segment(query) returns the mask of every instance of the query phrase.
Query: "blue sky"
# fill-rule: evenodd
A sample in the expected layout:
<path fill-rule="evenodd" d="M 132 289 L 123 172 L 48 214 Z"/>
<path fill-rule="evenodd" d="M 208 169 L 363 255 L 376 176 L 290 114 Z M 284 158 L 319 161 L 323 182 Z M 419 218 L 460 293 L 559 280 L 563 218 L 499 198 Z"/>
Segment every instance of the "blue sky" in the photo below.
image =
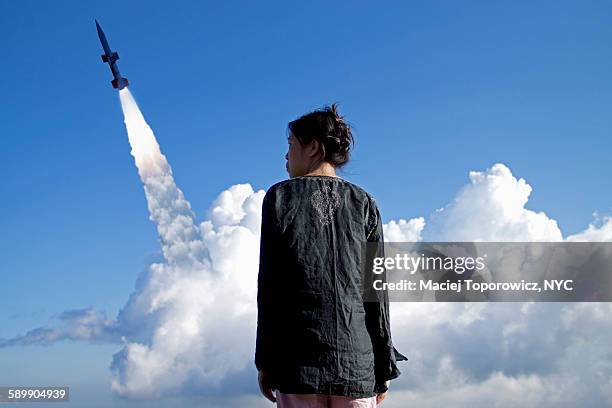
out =
<path fill-rule="evenodd" d="M 114 316 L 132 292 L 137 275 L 159 254 L 157 236 L 129 148 L 117 93 L 110 87 L 111 74 L 100 58 L 101 49 L 93 21 L 99 19 L 113 49 L 120 53 L 119 65 L 173 169 L 177 183 L 191 203 L 200 220 L 215 196 L 233 184 L 250 183 L 256 191 L 285 178 L 286 123 L 304 113 L 335 101 L 353 127 L 357 146 L 342 176 L 364 187 L 376 197 L 385 220 L 425 216 L 448 203 L 467 181 L 469 170 L 483 170 L 500 161 L 534 188 L 527 206 L 557 220 L 564 235 L 581 231 L 592 221 L 592 213 L 610 214 L 609 159 L 612 125 L 612 7 L 605 2 L 485 2 L 284 2 L 12 2 L 0 1 L 0 96 L 0 155 L 5 177 L 0 187 L 1 211 L 2 283 L 0 287 L 0 337 L 10 337 L 52 322 L 61 311 L 92 305 Z M 67 359 L 75 348 L 62 345 L 49 349 L 33 347 L 0 350 L 0 384 L 13 378 L 42 382 L 54 376 L 52 350 Z M 104 377 L 113 346 L 78 346 L 79 355 L 98 369 L 96 376 Z M 16 375 L 8 378 L 3 366 Z M 65 374 L 78 377 L 70 367 Z"/>

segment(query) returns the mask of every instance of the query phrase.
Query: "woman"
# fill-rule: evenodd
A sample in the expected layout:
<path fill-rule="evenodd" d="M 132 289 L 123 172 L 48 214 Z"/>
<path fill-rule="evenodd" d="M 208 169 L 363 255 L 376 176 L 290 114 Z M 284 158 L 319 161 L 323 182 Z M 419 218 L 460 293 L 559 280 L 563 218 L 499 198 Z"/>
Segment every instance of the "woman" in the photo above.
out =
<path fill-rule="evenodd" d="M 262 393 L 279 407 L 374 407 L 385 398 L 390 380 L 401 375 L 395 361 L 407 359 L 393 347 L 390 330 L 388 297 L 385 292 L 376 295 L 379 301 L 364 301 L 365 276 L 362 272 L 363 244 L 368 241 L 381 251 L 383 240 L 381 215 L 374 199 L 360 187 L 337 176 L 336 171 L 348 161 L 353 138 L 350 128 L 334 105 L 309 113 L 289 123 L 287 162 L 286 167 L 290 177 L 269 187 L 263 200 L 257 301 L 258 316 L 255 364 L 259 372 L 259 383 Z"/>

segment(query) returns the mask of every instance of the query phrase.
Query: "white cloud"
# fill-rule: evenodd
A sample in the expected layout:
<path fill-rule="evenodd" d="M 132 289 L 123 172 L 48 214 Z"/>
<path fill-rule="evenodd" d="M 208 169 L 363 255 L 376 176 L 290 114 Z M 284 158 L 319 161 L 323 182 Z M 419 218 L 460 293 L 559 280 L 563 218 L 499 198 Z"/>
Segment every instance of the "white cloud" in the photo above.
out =
<path fill-rule="evenodd" d="M 524 208 L 533 189 L 523 178 L 516 179 L 508 167 L 500 162 L 483 172 L 470 171 L 469 175 L 470 183 L 461 189 L 452 202 L 445 207 L 437 210 L 432 216 L 423 234 L 425 241 L 562 241 L 562 235 L 555 220 L 551 219 L 543 212 L 537 212 Z"/>
<path fill-rule="evenodd" d="M 572 242 L 605 242 L 612 241 L 612 217 L 606 216 L 601 219 L 595 213 L 595 222 L 590 224 L 587 229 L 579 233 L 568 236 L 565 240 Z M 599 226 L 595 225 L 599 223 Z"/>
<path fill-rule="evenodd" d="M 421 234 L 425 226 L 425 219 L 422 217 L 418 217 L 409 220 L 401 219 L 397 221 L 393 220 L 390 221 L 383 226 L 383 237 L 386 242 L 411 242 L 420 241 L 422 238 Z"/>
<path fill-rule="evenodd" d="M 58 317 L 62 324 L 59 329 L 54 329 L 45 327 L 41 327 L 30 330 L 26 334 L 9 339 L 4 340 L 0 339 L 0 347 L 20 346 L 34 344 L 49 344 L 63 340 L 88 341 L 93 343 L 98 342 L 118 342 L 121 334 L 121 328 L 115 319 L 107 319 L 105 311 L 97 311 L 92 307 L 81 309 L 67 310 L 61 313 Z"/>

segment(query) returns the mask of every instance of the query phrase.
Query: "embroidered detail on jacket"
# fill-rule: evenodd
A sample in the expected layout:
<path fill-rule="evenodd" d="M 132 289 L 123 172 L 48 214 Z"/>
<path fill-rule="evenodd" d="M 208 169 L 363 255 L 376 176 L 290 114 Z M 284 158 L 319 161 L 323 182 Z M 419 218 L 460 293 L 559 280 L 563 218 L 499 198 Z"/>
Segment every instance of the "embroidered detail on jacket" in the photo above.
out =
<path fill-rule="evenodd" d="M 340 205 L 340 196 L 336 191 L 332 191 L 329 186 L 325 185 L 321 187 L 323 191 L 316 191 L 311 195 L 310 200 L 311 205 L 315 208 L 318 218 L 322 225 L 327 225 L 333 220 L 334 212 Z"/>

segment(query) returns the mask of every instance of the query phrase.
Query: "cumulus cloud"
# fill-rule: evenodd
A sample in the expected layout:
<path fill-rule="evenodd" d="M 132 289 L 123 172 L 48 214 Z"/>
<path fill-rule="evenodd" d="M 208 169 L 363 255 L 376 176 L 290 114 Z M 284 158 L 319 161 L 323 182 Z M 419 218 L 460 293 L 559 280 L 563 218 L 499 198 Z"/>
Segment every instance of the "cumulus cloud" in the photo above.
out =
<path fill-rule="evenodd" d="M 410 406 L 435 407 L 443 406 L 464 407 L 487 407 L 493 405 L 500 407 L 600 407 L 610 405 L 610 379 L 612 375 L 612 359 L 608 344 L 612 336 L 612 306 L 607 303 L 529 303 L 405 304 L 393 303 L 392 307 L 393 335 L 398 346 L 405 349 L 410 360 L 404 367 L 402 376 L 395 382 L 389 402 L 390 407 Z"/>
<path fill-rule="evenodd" d="M 120 93 L 131 150 L 144 188 L 150 216 L 157 230 L 164 261 L 151 264 L 139 277 L 134 290 L 115 320 L 92 308 L 68 311 L 60 316 L 60 328 L 38 328 L 20 336 L 0 342 L 0 346 L 49 343 L 66 339 L 71 340 L 119 342 L 121 349 L 111 358 L 112 390 L 119 396 L 130 398 L 153 398 L 191 394 L 216 395 L 216 406 L 231 406 L 227 392 L 229 386 L 253 407 L 263 400 L 250 385 L 255 381 L 254 350 L 256 315 L 256 283 L 259 249 L 260 211 L 265 190 L 255 190 L 248 184 L 237 184 L 220 193 L 205 214 L 205 221 L 198 224 L 188 201 L 174 181 L 172 170 L 127 88 Z M 387 406 L 462 407 L 496 406 L 501 407 L 527 407 L 602 406 L 612 403 L 612 357 L 607 346 L 612 338 L 611 305 L 601 303 L 391 303 L 393 343 L 410 360 L 399 364 L 403 374 L 393 382 L 387 402 Z M 498 162 L 486 170 L 470 172 L 468 182 L 449 203 L 426 218 L 419 216 L 409 219 L 392 220 L 383 226 L 386 241 L 564 241 L 556 220 L 526 207 L 532 188 L 524 179 L 515 177 L 507 166 Z M 604 218 L 600 225 L 590 224 L 585 231 L 565 238 L 569 241 L 612 240 L 612 219 Z"/>
<path fill-rule="evenodd" d="M 419 406 L 488 407 L 493 403 L 499 407 L 597 407 L 611 405 L 612 355 L 607 344 L 612 340 L 612 307 L 607 303 L 391 303 L 393 339 L 397 346 L 410 359 L 403 367 L 403 375 L 395 382 L 388 407 Z M 525 180 L 514 177 L 507 166 L 499 163 L 482 172 L 469 172 L 469 181 L 448 205 L 434 212 L 420 232 L 426 241 L 562 241 L 563 237 L 555 220 L 550 219 L 544 212 L 535 212 L 525 207 L 532 189 Z M 612 237 L 612 222 L 608 216 L 599 226 L 592 224 L 583 232 L 567 237 L 567 241 L 609 241 Z"/>
<path fill-rule="evenodd" d="M 391 220 L 387 223 L 383 225 L 383 237 L 386 242 L 413 242 L 422 240 L 421 234 L 425 226 L 425 221 L 424 217 L 418 217 L 409 220 L 401 219 L 397 221 Z"/>
<path fill-rule="evenodd" d="M 431 217 L 428 227 L 424 233 L 424 239 L 428 241 L 562 241 L 562 235 L 556 221 L 550 218 L 543 212 L 537 212 L 524 208 L 533 188 L 522 178 L 515 178 L 508 167 L 501 163 L 497 163 L 485 171 L 470 171 L 469 176 L 470 183 L 463 187 L 450 204 L 436 211 Z"/>

